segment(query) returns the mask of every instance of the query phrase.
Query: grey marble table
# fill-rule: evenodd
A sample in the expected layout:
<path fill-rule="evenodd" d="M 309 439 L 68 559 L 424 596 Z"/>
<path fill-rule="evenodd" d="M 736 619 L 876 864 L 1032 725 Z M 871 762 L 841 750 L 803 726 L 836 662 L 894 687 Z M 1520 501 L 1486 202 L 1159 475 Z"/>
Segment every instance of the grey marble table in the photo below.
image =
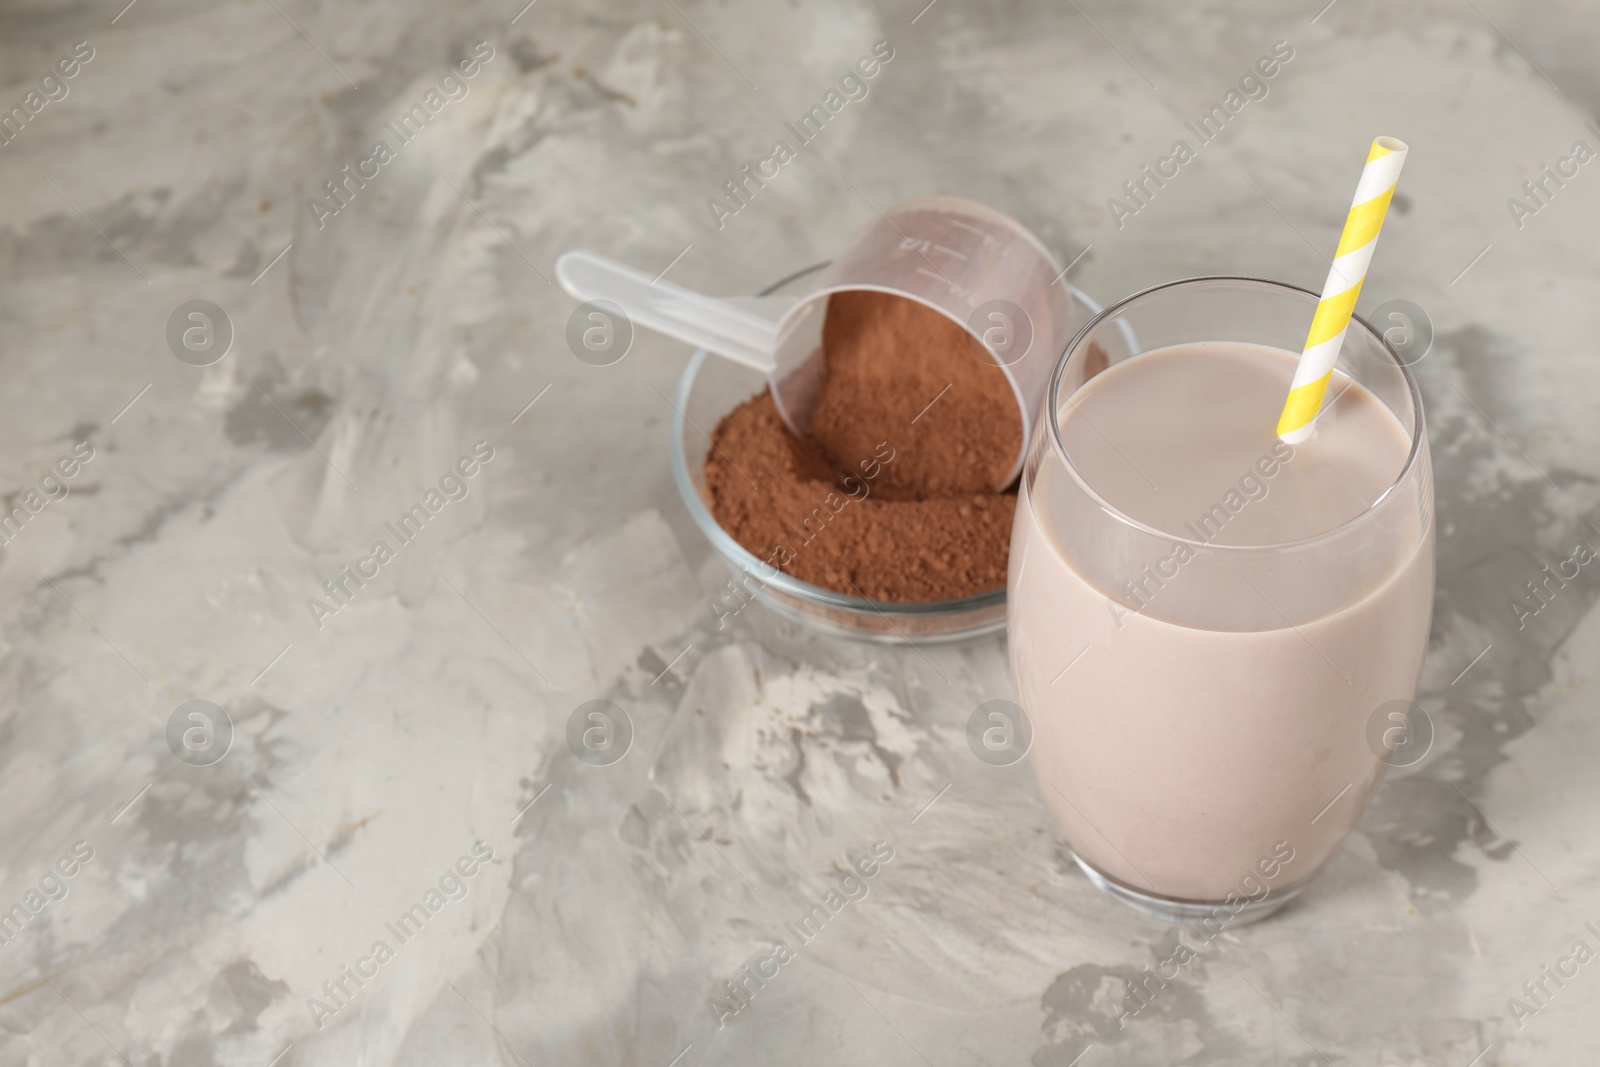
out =
<path fill-rule="evenodd" d="M 1598 581 L 1591 566 L 1540 601 L 1524 585 L 1600 538 L 1600 321 L 1597 15 L 1579 0 L 1152 4 L 831 0 L 779 6 L 681 0 L 322 3 L 300 0 L 12 0 L 0 7 L 0 405 L 0 492 L 11 518 L 0 565 L 0 1065 L 580 1064 L 1224 1064 L 1540 1065 L 1594 1062 L 1600 999 L 1600 935 Z M 1392 774 L 1363 822 L 1308 893 L 1270 922 L 1226 930 L 1134 1015 L 1128 986 L 1191 938 L 1120 908 L 1077 872 L 1026 768 L 983 765 L 963 737 L 976 705 L 1012 696 L 1003 639 L 911 650 L 824 640 L 753 607 L 720 628 L 708 601 L 725 578 L 672 488 L 664 446 L 686 347 L 644 333 L 609 367 L 579 361 L 565 339 L 573 303 L 551 281 L 559 252 L 589 246 L 708 291 L 745 292 L 823 257 L 881 206 L 926 191 L 983 199 L 1032 226 L 1082 289 L 1106 299 L 1185 274 L 1244 273 L 1320 285 L 1367 139 L 1404 136 L 1412 155 L 1360 308 L 1412 306 L 1438 489 L 1439 592 L 1420 698 L 1437 735 L 1425 760 Z M 778 174 L 734 203 L 724 190 L 880 43 L 892 54 Z M 581 763 L 566 742 L 575 710 L 595 699 L 626 708 L 634 736 L 620 761 Z M 858 864 L 873 872 L 813 938 L 784 936 Z M 1183 138 L 1195 151 L 1174 177 L 1127 191 Z M 1245 96 L 1204 144 L 1187 127 L 1239 88 Z M 1241 82 L 1273 48 L 1290 53 L 1270 78 Z"/>

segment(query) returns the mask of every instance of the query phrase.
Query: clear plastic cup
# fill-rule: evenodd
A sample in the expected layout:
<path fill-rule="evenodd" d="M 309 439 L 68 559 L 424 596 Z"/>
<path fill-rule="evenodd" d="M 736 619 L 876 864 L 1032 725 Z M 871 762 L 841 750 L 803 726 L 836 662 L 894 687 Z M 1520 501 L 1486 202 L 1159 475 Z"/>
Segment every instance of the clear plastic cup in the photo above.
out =
<path fill-rule="evenodd" d="M 1010 485 L 1020 470 L 1056 357 L 1072 334 L 1072 298 L 1049 251 L 1021 224 L 988 206 L 953 197 L 926 195 L 895 204 L 869 225 L 798 295 L 724 299 L 704 296 L 587 252 L 568 252 L 556 264 L 562 286 L 579 299 L 613 301 L 635 322 L 766 372 L 778 409 L 797 434 L 808 430 L 822 379 L 821 336 L 828 297 L 837 292 L 870 290 L 912 299 L 956 321 L 975 337 L 1004 372 L 1016 399 L 1023 432 L 1019 455 L 997 489 Z"/>

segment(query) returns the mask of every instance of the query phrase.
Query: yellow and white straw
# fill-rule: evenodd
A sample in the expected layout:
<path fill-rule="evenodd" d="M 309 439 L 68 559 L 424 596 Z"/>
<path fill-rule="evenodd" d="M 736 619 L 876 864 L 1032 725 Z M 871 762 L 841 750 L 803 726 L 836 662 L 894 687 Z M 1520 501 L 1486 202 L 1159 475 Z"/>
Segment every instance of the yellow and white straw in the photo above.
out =
<path fill-rule="evenodd" d="M 1373 141 L 1290 390 L 1276 430 L 1281 440 L 1293 444 L 1308 439 L 1321 408 L 1332 373 L 1408 150 L 1405 143 L 1390 137 L 1378 137 Z"/>

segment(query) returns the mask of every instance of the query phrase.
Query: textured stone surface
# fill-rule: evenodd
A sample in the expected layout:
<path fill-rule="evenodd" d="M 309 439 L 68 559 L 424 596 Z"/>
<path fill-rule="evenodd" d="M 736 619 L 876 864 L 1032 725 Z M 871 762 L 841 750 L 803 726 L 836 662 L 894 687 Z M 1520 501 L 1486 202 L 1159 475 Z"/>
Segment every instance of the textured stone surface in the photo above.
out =
<path fill-rule="evenodd" d="M 38 108 L 0 158 L 0 493 L 14 507 L 81 441 L 94 453 L 2 550 L 0 579 L 0 908 L 41 906 L 0 950 L 0 1064 L 546 1064 L 1432 1064 L 1553 1064 L 1593 1059 L 1600 963 L 1529 1001 L 1522 989 L 1600 925 L 1598 582 L 1587 569 L 1522 626 L 1509 602 L 1580 541 L 1600 546 L 1597 166 L 1587 164 L 1518 225 L 1506 201 L 1581 140 L 1600 149 L 1594 14 L 1581 3 L 1268 4 L 822 3 L 376 3 L 16 0 L 0 12 L 0 107 Z M 754 607 L 719 628 L 706 602 L 724 581 L 675 494 L 664 448 L 685 347 L 645 333 L 609 368 L 580 363 L 563 339 L 573 302 L 550 283 L 556 254 L 588 246 L 705 290 L 744 293 L 826 256 L 883 204 L 939 191 L 989 201 L 1037 230 L 1078 285 L 1106 300 L 1180 275 L 1238 272 L 1319 285 L 1368 138 L 1404 136 L 1413 150 L 1361 308 L 1405 298 L 1427 310 L 1438 336 L 1419 366 L 1437 475 L 1441 583 L 1421 699 L 1439 733 L 1427 760 L 1389 779 L 1360 828 L 1303 898 L 1271 922 L 1228 931 L 1121 1028 L 1126 982 L 1175 951 L 1177 935 L 1118 907 L 1077 873 L 1027 771 L 974 760 L 963 731 L 979 702 L 1012 696 L 1001 640 L 919 650 L 856 646 L 811 636 Z M 805 150 L 718 229 L 706 202 L 882 39 L 895 55 Z M 1106 204 L 1280 40 L 1295 51 L 1258 99 L 1120 227 Z M 337 213 L 318 220 L 307 203 L 482 40 L 494 55 Z M 175 359 L 164 336 L 175 308 L 197 298 L 221 305 L 235 331 L 229 354 L 203 369 Z M 565 740 L 574 710 L 595 699 L 627 709 L 632 747 L 608 767 L 580 763 Z M 220 762 L 186 766 L 166 740 L 173 711 L 192 698 L 224 708 L 234 735 Z M 882 840 L 893 854 L 809 943 L 784 934 Z M 720 1030 L 708 1002 L 782 937 L 795 954 Z M 393 951 L 331 1017 L 308 1003 L 382 939 Z M 344 606 L 321 588 L 383 539 L 394 553 Z M 26 95 L 81 40 L 94 50 L 56 101 Z M 460 485 L 419 535 L 402 546 L 384 525 Z M 429 919 L 402 942 L 388 927 L 420 901 Z M 493 458 L 438 488 L 479 440 Z M 1543 1008 L 1513 1019 L 1508 996 Z"/>

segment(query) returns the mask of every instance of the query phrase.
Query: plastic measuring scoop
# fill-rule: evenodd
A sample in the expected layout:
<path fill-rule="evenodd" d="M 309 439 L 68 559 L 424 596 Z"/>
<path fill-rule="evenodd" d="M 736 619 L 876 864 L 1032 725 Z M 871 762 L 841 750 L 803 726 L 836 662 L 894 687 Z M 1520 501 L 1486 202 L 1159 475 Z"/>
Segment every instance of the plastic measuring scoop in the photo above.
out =
<path fill-rule="evenodd" d="M 791 429 L 803 435 L 809 427 L 822 378 L 821 335 L 827 299 L 833 292 L 874 290 L 914 300 L 955 320 L 977 339 L 1005 374 L 1015 397 L 1023 430 L 1021 449 L 998 491 L 1015 479 L 1020 470 L 1054 363 L 1072 335 L 1071 297 L 1050 254 L 1030 232 L 1006 215 L 980 204 L 952 197 L 928 196 L 897 203 L 859 234 L 798 296 L 721 298 L 702 295 L 587 251 L 567 252 L 555 264 L 563 288 L 582 301 L 607 300 L 619 306 L 633 322 L 766 373 L 776 405 Z"/>

